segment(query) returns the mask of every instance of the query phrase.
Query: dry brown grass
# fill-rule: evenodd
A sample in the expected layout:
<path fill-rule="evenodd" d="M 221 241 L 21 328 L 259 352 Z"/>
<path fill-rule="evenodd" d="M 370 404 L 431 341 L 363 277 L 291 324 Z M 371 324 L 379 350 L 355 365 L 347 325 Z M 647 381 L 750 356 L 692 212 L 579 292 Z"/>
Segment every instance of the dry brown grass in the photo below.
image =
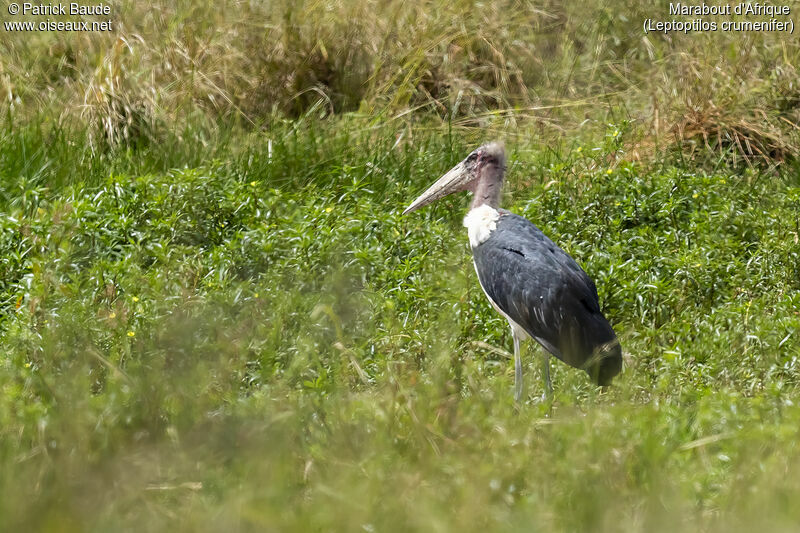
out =
<path fill-rule="evenodd" d="M 622 4 L 599 0 L 578 5 L 549 0 L 536 4 L 511 0 L 481 3 L 464 0 L 409 2 L 397 0 L 308 0 L 265 4 L 228 0 L 211 5 L 185 0 L 146 5 L 127 1 L 113 6 L 117 30 L 112 34 L 8 34 L 0 47 L 0 85 L 4 100 L 19 121 L 56 109 L 59 121 L 76 119 L 89 126 L 97 146 L 157 141 L 163 129 L 178 132 L 196 121 L 236 122 L 253 128 L 278 117 L 323 116 L 356 111 L 378 121 L 398 117 L 435 116 L 464 127 L 533 125 L 524 131 L 573 136 L 628 119 L 639 125 L 641 144 L 634 148 L 639 157 L 674 146 L 693 152 L 733 153 L 733 161 L 784 160 L 798 155 L 798 74 L 794 66 L 800 59 L 798 43 L 778 34 L 642 35 L 639 20 L 667 9 L 632 0 Z"/>
<path fill-rule="evenodd" d="M 800 154 L 797 135 L 800 113 L 797 84 L 798 72 L 788 60 L 786 43 L 766 38 L 760 41 L 745 41 L 741 47 L 727 57 L 714 58 L 708 53 L 680 54 L 676 57 L 675 74 L 664 87 L 662 101 L 667 102 L 668 116 L 667 131 L 673 136 L 675 144 L 691 156 L 703 154 L 729 155 L 732 163 L 779 162 L 795 158 Z M 682 91 L 675 91 L 674 87 L 682 87 Z"/>

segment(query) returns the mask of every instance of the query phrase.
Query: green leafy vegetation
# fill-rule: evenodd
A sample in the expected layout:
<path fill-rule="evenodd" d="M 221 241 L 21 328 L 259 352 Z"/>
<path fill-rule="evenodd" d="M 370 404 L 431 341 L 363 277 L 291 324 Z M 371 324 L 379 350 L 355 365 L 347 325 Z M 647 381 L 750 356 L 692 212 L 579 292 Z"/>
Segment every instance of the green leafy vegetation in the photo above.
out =
<path fill-rule="evenodd" d="M 121 28 L 112 35 L 6 34 L 0 46 L 0 83 L 4 94 L 0 143 L 0 530 L 19 531 L 508 531 L 794 531 L 800 521 L 800 186 L 797 174 L 798 44 L 779 35 L 641 36 L 638 19 L 660 8 L 641 5 L 455 2 L 314 2 L 258 3 L 118 5 Z M 580 371 L 553 363 L 553 406 L 543 404 L 538 346 L 524 349 L 527 397 L 515 406 L 509 325 L 490 306 L 476 281 L 462 219 L 468 200 L 456 195 L 405 217 L 400 212 L 427 186 L 480 142 L 505 138 L 509 159 L 505 206 L 530 219 L 572 255 L 596 281 L 602 306 L 622 341 L 626 366 L 612 388 L 602 392 Z"/>
<path fill-rule="evenodd" d="M 614 388 L 602 394 L 577 370 L 554 366 L 555 403 L 551 414 L 537 400 L 541 390 L 537 348 L 526 353 L 528 401 L 515 409 L 509 328 L 486 301 L 477 284 L 460 222 L 465 199 L 453 198 L 411 216 L 399 216 L 407 202 L 467 151 L 460 137 L 418 131 L 415 142 L 396 144 L 392 127 L 365 132 L 346 121 L 250 136 L 222 159 L 173 170 L 54 180 L 74 163 L 46 156 L 68 150 L 39 140 L 31 156 L 6 152 L 10 168 L 41 166 L 45 171 L 3 175 L 3 358 L 0 367 L 0 484 L 3 522 L 10 528 L 93 529 L 163 528 L 398 529 L 672 529 L 679 526 L 714 530 L 763 522 L 765 507 L 775 529 L 795 523 L 798 470 L 798 269 L 798 189 L 793 177 L 750 172 L 692 170 L 679 164 L 654 167 L 623 161 L 606 168 L 607 148 L 587 145 L 556 154 L 531 144 L 512 147 L 507 205 L 534 221 L 580 261 L 596 280 L 605 311 L 622 338 L 627 367 Z M 7 141 L 35 143 L 29 132 Z M 125 167 L 125 154 L 106 165 Z"/>

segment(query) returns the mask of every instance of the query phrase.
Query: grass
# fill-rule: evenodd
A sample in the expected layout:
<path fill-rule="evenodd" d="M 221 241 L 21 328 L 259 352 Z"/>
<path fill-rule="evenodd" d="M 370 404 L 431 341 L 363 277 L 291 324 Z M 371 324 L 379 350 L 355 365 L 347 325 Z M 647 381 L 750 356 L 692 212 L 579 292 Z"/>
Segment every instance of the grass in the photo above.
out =
<path fill-rule="evenodd" d="M 277 2 L 269 6 L 231 1 L 209 7 L 188 1 L 148 6 L 123 1 L 114 7 L 118 31 L 107 35 L 5 33 L 0 46 L 0 494 L 0 531 L 344 530 L 385 531 L 700 531 L 797 530 L 800 492 L 800 183 L 798 176 L 798 43 L 775 34 L 641 35 L 638 20 L 666 7 L 614 3 L 420 2 Z M 536 346 L 524 352 L 527 397 L 514 405 L 510 331 L 478 286 L 461 222 L 468 200 L 456 195 L 406 217 L 400 214 L 414 197 L 479 143 L 504 138 L 510 155 L 505 206 L 530 219 L 579 261 L 597 283 L 601 304 L 623 343 L 626 367 L 612 389 L 600 392 L 582 373 L 555 362 L 553 412 L 540 402 L 541 379 Z"/>
<path fill-rule="evenodd" d="M 547 139 L 564 135 L 594 138 L 609 124 L 631 120 L 638 134 L 628 139 L 641 159 L 675 149 L 701 163 L 724 155 L 736 167 L 796 159 L 800 118 L 796 64 L 800 63 L 800 45 L 782 33 L 642 34 L 641 20 L 669 18 L 669 2 L 601 1 L 573 4 L 549 0 L 536 5 L 512 0 L 478 3 L 467 0 L 410 2 L 307 0 L 264 4 L 231 0 L 206 5 L 183 0 L 147 4 L 120 0 L 113 7 L 114 32 L 99 34 L 5 32 L 0 48 L 0 91 L 7 120 L 27 120 L 43 111 L 55 122 L 78 122 L 86 129 L 92 150 L 103 151 L 108 146 L 142 146 L 190 136 L 200 123 L 232 123 L 249 128 L 269 128 L 275 119 L 359 113 L 379 122 L 424 113 L 458 125 L 485 128 L 500 121 L 547 134 Z M 3 22 L 23 21 L 2 12 Z M 215 146 L 208 138 L 199 139 L 207 147 Z"/>
<path fill-rule="evenodd" d="M 71 151 L 41 137 L 38 129 L 7 133 L 5 147 L 28 143 L 34 150 L 4 152 L 10 168 L 38 169 L 29 175 L 3 175 L 3 348 L 0 399 L 0 515 L 5 528 L 50 530 L 215 529 L 475 530 L 480 529 L 606 530 L 747 529 L 756 523 L 774 530 L 791 529 L 799 518 L 792 502 L 798 495 L 798 269 L 798 184 L 792 175 L 691 171 L 679 163 L 648 166 L 626 160 L 615 141 L 551 151 L 532 143 L 511 145 L 508 206 L 533 220 L 582 263 L 597 282 L 603 306 L 625 346 L 627 366 L 615 389 L 602 394 L 577 370 L 554 366 L 556 400 L 552 417 L 537 400 L 541 388 L 535 349 L 525 356 L 529 398 L 520 410 L 513 406 L 509 332 L 477 287 L 460 223 L 465 200 L 457 197 L 412 216 L 400 217 L 401 210 L 419 191 L 467 152 L 470 139 L 421 128 L 413 143 L 397 143 L 393 127 L 365 129 L 358 121 L 345 119 L 245 136 L 220 159 L 166 172 L 135 167 L 139 175 L 101 171 L 129 165 L 126 152 L 58 181 L 75 162 L 50 156 Z"/>

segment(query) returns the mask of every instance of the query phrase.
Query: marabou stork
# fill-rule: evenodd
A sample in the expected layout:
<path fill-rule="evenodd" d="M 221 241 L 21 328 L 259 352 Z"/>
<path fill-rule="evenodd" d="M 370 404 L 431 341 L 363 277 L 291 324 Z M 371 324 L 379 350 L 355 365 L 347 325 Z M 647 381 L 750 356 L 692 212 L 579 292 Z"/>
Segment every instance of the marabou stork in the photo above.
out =
<path fill-rule="evenodd" d="M 520 341 L 531 337 L 544 347 L 543 369 L 547 395 L 553 395 L 549 372 L 549 353 L 573 367 L 585 370 L 596 384 L 606 386 L 620 372 L 622 364 L 621 347 L 612 327 L 601 312 L 595 284 L 578 264 L 530 221 L 499 207 L 505 169 L 505 153 L 502 143 L 490 143 L 480 147 L 439 179 L 410 205 L 403 213 L 408 213 L 456 191 L 471 191 L 474 196 L 470 210 L 464 219 L 480 284 L 492 305 L 510 323 L 514 344 L 515 372 L 515 400 L 520 401 L 523 392 Z"/>

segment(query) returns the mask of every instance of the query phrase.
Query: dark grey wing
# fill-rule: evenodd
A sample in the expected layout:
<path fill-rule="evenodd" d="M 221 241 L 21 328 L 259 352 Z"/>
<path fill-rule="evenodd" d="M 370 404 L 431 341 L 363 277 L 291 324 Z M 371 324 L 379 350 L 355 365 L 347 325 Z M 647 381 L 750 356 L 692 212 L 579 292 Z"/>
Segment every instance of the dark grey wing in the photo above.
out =
<path fill-rule="evenodd" d="M 481 284 L 489 297 L 512 319 L 555 356 L 571 366 L 584 369 L 600 384 L 606 384 L 621 370 L 621 352 L 614 331 L 600 310 L 595 284 L 572 258 L 525 218 L 500 209 L 501 215 L 488 239 L 473 249 L 474 260 Z"/>

